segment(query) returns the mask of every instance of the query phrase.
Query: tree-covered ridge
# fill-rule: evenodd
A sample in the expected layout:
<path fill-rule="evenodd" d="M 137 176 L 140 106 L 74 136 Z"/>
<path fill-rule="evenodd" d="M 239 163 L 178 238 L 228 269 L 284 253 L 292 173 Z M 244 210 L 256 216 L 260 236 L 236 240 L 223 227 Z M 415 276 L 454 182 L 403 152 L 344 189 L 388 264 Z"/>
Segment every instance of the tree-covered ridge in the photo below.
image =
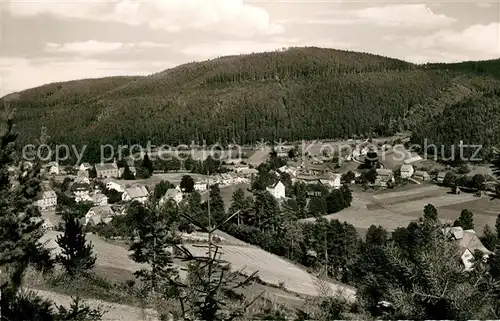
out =
<path fill-rule="evenodd" d="M 477 61 L 468 61 L 457 63 L 448 63 L 450 64 L 438 63 L 428 64 L 424 65 L 425 68 L 440 69 L 445 69 L 457 71 L 468 72 L 474 72 L 480 74 L 485 74 L 494 75 L 498 77 L 500 76 L 500 59 L 491 59 L 493 60 Z"/>
<path fill-rule="evenodd" d="M 252 143 L 258 140 L 340 138 L 358 135 L 389 135 L 401 130 L 421 131 L 434 121 L 438 122 L 446 110 L 480 97 L 500 87 L 500 79 L 486 73 L 478 73 L 459 65 L 429 65 L 419 66 L 398 60 L 369 54 L 318 48 L 293 48 L 283 51 L 225 57 L 197 63 L 187 64 L 146 77 L 108 78 L 47 85 L 21 92 L 17 104 L 17 129 L 29 143 L 38 135 L 40 126 L 45 125 L 55 143 L 84 145 L 144 143 L 149 140 L 154 144 L 180 144 L 194 141 Z M 492 131 L 487 123 L 468 123 L 467 132 L 478 132 L 479 127 Z M 498 97 L 494 96 L 484 100 L 490 110 Z M 435 136 L 429 137 L 438 141 L 442 137 L 430 131 L 424 131 Z M 477 62 L 487 68 L 495 62 Z M 449 117 L 462 117 L 457 113 Z M 451 125 L 456 120 L 448 120 Z"/>

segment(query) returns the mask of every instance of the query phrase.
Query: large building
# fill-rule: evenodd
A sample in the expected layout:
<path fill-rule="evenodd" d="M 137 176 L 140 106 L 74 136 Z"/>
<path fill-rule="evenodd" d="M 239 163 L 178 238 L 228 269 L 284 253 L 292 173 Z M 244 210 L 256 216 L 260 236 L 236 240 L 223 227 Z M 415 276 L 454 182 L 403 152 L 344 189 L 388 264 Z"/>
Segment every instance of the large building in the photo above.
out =
<path fill-rule="evenodd" d="M 271 186 L 265 188 L 274 198 L 278 199 L 285 198 L 285 188 L 284 184 L 280 181 Z"/>

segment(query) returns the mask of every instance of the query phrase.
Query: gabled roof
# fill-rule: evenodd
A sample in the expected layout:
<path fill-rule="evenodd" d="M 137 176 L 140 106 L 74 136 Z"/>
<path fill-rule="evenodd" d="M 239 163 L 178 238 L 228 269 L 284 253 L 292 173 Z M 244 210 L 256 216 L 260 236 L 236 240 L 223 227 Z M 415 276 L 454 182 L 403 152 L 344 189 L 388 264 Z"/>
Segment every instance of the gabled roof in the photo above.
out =
<path fill-rule="evenodd" d="M 403 172 L 409 172 L 413 170 L 413 166 L 408 164 L 403 164 L 401 167 L 400 171 Z"/>
<path fill-rule="evenodd" d="M 460 251 L 460 256 L 468 249 L 472 254 L 476 250 L 478 250 L 485 254 L 491 254 L 493 253 L 484 246 L 479 238 L 476 234 L 474 230 L 463 230 L 462 227 L 453 227 L 444 229 L 444 233 L 450 233 L 453 237 Z"/>
<path fill-rule="evenodd" d="M 56 195 L 55 191 L 49 190 L 51 191 L 45 191 L 42 193 L 42 197 L 43 199 L 50 198 L 54 198 L 58 196 Z"/>
<path fill-rule="evenodd" d="M 101 216 L 101 218 L 114 215 L 114 211 L 112 209 L 110 205 L 105 205 L 101 206 L 97 206 L 90 208 L 89 212 L 91 211 L 95 213 L 95 215 L 97 215 Z"/>
<path fill-rule="evenodd" d="M 90 163 L 86 162 L 85 162 L 81 164 L 82 167 L 82 165 L 86 168 L 91 168 L 92 167 Z"/>
<path fill-rule="evenodd" d="M 277 182 L 268 187 L 269 188 L 273 189 L 277 187 L 279 183 L 280 184 L 281 182 L 282 186 L 284 184 L 280 181 L 277 181 Z"/>
<path fill-rule="evenodd" d="M 90 190 L 91 188 L 90 184 L 86 183 L 83 183 L 80 182 L 72 184 L 71 189 L 71 190 L 75 192 L 76 191 L 83 191 Z"/>
<path fill-rule="evenodd" d="M 388 169 L 376 169 L 376 171 L 377 175 L 386 176 L 390 176 L 394 174 L 392 170 Z"/>
<path fill-rule="evenodd" d="M 427 172 L 423 171 L 415 171 L 414 176 L 420 176 L 427 177 L 430 175 Z"/>
<path fill-rule="evenodd" d="M 149 193 L 146 188 L 147 187 L 142 186 L 138 186 L 134 187 L 126 188 L 125 193 L 127 193 L 131 199 L 146 197 L 150 196 L 149 195 Z"/>
<path fill-rule="evenodd" d="M 485 254 L 492 254 L 492 252 L 485 247 L 484 246 L 477 235 L 476 234 L 474 230 L 466 230 L 464 231 L 463 232 L 463 237 L 457 241 L 459 247 L 462 251 L 462 253 L 467 249 L 473 254 L 475 250 L 478 250 Z"/>
<path fill-rule="evenodd" d="M 97 193 L 93 195 L 93 200 L 97 202 L 99 202 L 103 200 L 103 199 L 107 199 L 108 197 L 104 194 L 101 193 Z"/>
<path fill-rule="evenodd" d="M 221 175 L 223 179 L 231 179 L 232 178 L 231 175 L 230 175 L 227 173 L 222 173 Z"/>
<path fill-rule="evenodd" d="M 171 188 L 167 190 L 164 196 L 166 198 L 173 198 L 180 193 L 182 194 L 182 192 L 178 190 L 180 189 L 175 188 Z"/>
<path fill-rule="evenodd" d="M 446 171 L 443 171 L 439 172 L 437 177 L 440 178 L 444 178 L 446 176 L 447 172 Z"/>

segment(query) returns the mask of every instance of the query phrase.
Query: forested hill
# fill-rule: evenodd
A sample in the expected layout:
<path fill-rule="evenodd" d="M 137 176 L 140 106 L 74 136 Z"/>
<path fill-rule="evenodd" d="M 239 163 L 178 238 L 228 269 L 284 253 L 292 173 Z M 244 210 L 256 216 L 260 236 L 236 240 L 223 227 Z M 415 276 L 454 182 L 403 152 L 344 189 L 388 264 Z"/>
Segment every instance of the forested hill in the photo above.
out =
<path fill-rule="evenodd" d="M 145 77 L 113 77 L 51 84 L 19 92 L 16 104 L 16 128 L 29 143 L 39 136 L 41 126 L 46 126 L 54 144 L 87 144 L 95 146 L 101 143 L 123 144 L 130 143 L 176 144 L 194 141 L 251 143 L 261 139 L 270 140 L 281 138 L 287 140 L 351 137 L 355 135 L 388 135 L 400 130 L 413 130 L 415 142 L 427 138 L 438 142 L 451 143 L 470 131 L 490 144 L 498 144 L 500 132 L 495 127 L 499 119 L 500 60 L 454 64 L 435 64 L 419 66 L 399 60 L 369 54 L 318 48 L 293 48 L 284 51 L 225 57 L 203 62 L 187 64 Z M 463 122 L 463 112 L 475 113 L 473 122 Z M 487 110 L 487 118 L 482 116 L 482 110 Z M 446 121 L 446 127 L 439 125 L 442 121 Z"/>

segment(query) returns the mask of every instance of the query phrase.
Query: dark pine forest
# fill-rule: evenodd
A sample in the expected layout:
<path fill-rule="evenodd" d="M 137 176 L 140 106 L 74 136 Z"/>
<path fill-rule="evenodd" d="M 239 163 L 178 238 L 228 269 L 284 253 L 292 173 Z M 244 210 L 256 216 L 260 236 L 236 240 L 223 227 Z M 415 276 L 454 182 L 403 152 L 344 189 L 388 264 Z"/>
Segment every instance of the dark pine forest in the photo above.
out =
<path fill-rule="evenodd" d="M 363 137 L 391 135 L 399 131 L 412 131 L 412 143 L 422 143 L 425 138 L 431 143 L 452 144 L 462 139 L 467 143 L 490 146 L 500 143 L 500 60 L 446 64 L 415 65 L 404 61 L 370 54 L 318 48 L 292 48 L 284 51 L 225 57 L 207 61 L 187 64 L 145 77 L 116 77 L 80 80 L 46 85 L 3 97 L 2 100 L 11 100 L 16 109 L 15 120 L 16 128 L 25 143 L 33 143 L 40 135 L 41 127 L 46 127 L 52 144 L 88 145 L 85 160 L 95 161 L 101 144 L 145 144 L 148 140 L 155 144 L 188 144 L 192 142 L 251 144 L 259 140 L 289 140 Z"/>

